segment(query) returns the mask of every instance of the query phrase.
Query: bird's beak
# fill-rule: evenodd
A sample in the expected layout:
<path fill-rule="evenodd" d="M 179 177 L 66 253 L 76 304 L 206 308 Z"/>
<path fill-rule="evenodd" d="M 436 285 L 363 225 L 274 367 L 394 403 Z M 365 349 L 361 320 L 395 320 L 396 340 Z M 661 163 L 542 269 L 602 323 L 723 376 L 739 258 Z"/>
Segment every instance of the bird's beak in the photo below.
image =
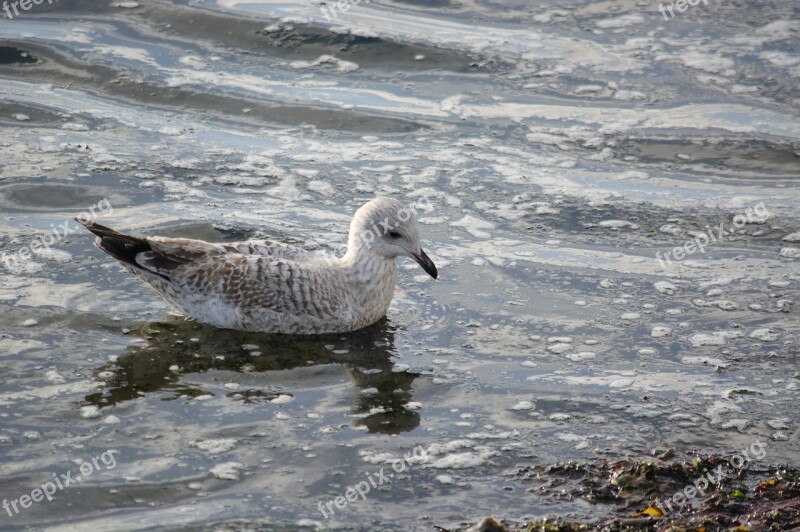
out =
<path fill-rule="evenodd" d="M 428 256 L 421 248 L 419 254 L 413 253 L 411 255 L 412 257 L 432 278 L 437 279 L 438 277 L 438 272 L 436 267 L 432 260 Z"/>

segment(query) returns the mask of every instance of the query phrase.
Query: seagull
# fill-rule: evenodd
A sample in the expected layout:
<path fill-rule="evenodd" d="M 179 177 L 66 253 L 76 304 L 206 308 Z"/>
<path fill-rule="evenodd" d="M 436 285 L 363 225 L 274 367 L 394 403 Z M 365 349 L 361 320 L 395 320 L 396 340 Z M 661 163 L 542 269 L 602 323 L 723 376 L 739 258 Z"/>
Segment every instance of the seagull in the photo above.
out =
<path fill-rule="evenodd" d="M 397 257 L 407 256 L 413 259 L 434 279 L 438 278 L 437 267 L 420 246 L 419 228 L 413 211 L 395 198 L 377 197 L 358 209 L 350 225 L 346 253 L 340 258 L 286 244 L 263 240 L 228 243 L 213 243 L 185 238 L 137 237 L 123 234 L 90 220 L 74 219 L 96 236 L 95 245 L 122 263 L 124 267 L 161 295 L 177 312 L 197 321 L 222 328 L 267 333 L 300 334 L 319 334 L 355 331 L 376 322 L 385 315 L 392 301 L 397 275 Z"/>

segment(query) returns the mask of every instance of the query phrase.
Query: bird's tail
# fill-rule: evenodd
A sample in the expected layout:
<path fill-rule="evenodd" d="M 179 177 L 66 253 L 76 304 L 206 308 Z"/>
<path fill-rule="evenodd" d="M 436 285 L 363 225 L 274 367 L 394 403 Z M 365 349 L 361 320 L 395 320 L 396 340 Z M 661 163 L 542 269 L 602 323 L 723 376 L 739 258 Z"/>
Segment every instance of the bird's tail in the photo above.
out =
<path fill-rule="evenodd" d="M 136 261 L 136 256 L 142 252 L 152 251 L 152 248 L 146 239 L 123 234 L 116 231 L 108 227 L 98 224 L 93 221 L 84 221 L 76 216 L 75 220 L 98 237 L 95 242 L 96 246 L 116 259 L 124 263 L 129 264 L 137 268 L 142 268 Z"/>

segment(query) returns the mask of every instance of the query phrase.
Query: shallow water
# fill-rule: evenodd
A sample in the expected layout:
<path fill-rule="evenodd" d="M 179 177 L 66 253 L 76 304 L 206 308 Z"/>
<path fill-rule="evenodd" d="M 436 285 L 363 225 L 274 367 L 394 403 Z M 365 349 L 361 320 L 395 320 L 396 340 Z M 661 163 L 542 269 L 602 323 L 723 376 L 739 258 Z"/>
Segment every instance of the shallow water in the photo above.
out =
<path fill-rule="evenodd" d="M 654 2 L 374 2 L 356 5 L 328 21 L 318 5 L 293 1 L 97 2 L 61 0 L 0 21 L 0 306 L 0 498 L 13 500 L 113 449 L 114 466 L 101 461 L 79 482 L 13 515 L 0 511 L 1 526 L 126 529 L 228 525 L 242 527 L 348 526 L 364 529 L 455 527 L 493 513 L 517 521 L 548 515 L 596 515 L 606 510 L 582 500 L 545 500 L 512 473 L 514 465 L 596 457 L 646 457 L 654 447 L 734 453 L 759 440 L 766 448 L 765 462 L 800 465 L 797 301 L 800 287 L 800 196 L 799 8 L 790 2 L 702 3 L 665 21 Z M 419 207 L 426 249 L 441 270 L 436 282 L 407 260 L 387 320 L 356 334 L 293 338 L 222 331 L 168 316 L 168 305 L 92 246 L 92 238 L 68 220 L 82 212 L 118 229 L 225 241 L 269 237 L 320 249 L 338 249 L 354 209 L 376 194 L 393 194 Z M 343 508 L 324 505 L 371 478 L 370 493 Z M 678 261 L 673 249 L 697 238 L 708 245 Z M 49 245 L 18 261 L 16 252 L 40 239 Z"/>

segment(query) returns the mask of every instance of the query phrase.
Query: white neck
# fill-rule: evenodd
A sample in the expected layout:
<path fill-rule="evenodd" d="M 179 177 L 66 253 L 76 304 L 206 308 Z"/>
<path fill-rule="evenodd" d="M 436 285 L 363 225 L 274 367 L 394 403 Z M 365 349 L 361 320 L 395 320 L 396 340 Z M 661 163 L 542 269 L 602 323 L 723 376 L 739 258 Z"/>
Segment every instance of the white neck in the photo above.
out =
<path fill-rule="evenodd" d="M 360 309 L 357 315 L 353 316 L 355 328 L 359 328 L 375 321 L 384 316 L 391 303 L 396 283 L 397 269 L 397 258 L 389 258 L 377 253 L 367 246 L 355 244 L 349 246 L 347 252 L 339 261 L 339 266 L 348 282 L 353 289 L 351 293 L 353 308 Z"/>

